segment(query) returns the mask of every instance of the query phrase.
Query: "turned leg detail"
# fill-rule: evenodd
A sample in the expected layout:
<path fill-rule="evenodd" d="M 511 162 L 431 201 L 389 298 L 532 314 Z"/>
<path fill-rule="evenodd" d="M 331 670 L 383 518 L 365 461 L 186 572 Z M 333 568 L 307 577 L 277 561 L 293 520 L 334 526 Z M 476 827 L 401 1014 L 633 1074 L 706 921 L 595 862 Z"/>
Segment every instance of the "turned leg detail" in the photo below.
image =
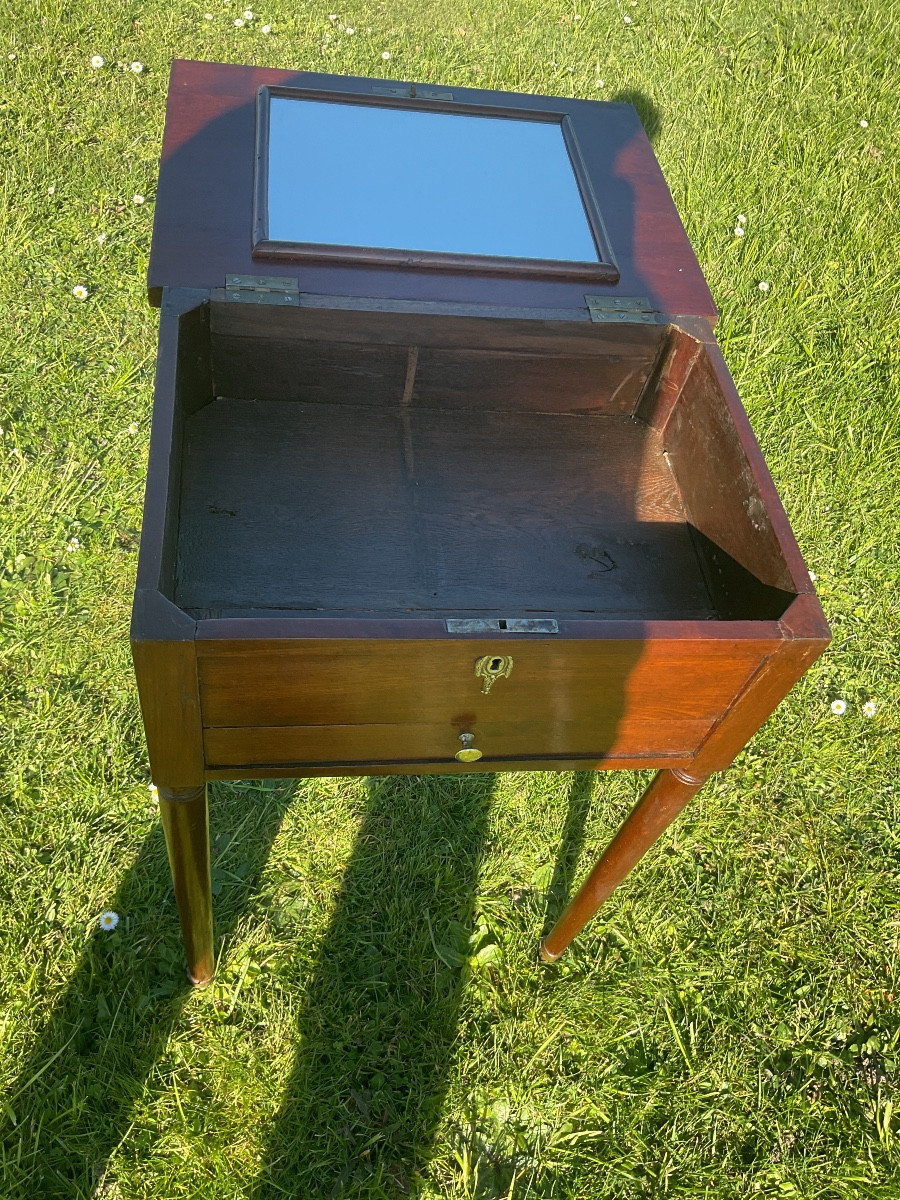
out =
<path fill-rule="evenodd" d="M 546 963 L 557 960 L 576 936 L 659 836 L 676 817 L 708 778 L 695 778 L 677 768 L 659 771 L 620 828 L 587 879 L 541 945 L 540 956 Z"/>
<path fill-rule="evenodd" d="M 211 981 L 214 970 L 211 878 L 207 791 L 205 784 L 191 789 L 174 789 L 158 786 L 160 810 L 187 960 L 188 975 L 194 985 L 205 986 Z"/>

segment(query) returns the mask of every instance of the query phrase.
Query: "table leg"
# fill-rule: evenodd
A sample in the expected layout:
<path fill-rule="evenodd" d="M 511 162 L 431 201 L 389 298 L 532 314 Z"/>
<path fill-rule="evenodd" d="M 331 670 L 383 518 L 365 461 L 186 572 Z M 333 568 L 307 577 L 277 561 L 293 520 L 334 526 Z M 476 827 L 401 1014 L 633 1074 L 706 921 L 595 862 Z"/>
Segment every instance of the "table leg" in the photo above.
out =
<path fill-rule="evenodd" d="M 188 965 L 188 975 L 193 984 L 204 987 L 212 980 L 214 969 L 211 879 L 207 792 L 205 784 L 191 789 L 171 789 L 158 785 L 160 810 Z"/>
<path fill-rule="evenodd" d="M 676 768 L 659 771 L 620 828 L 589 876 L 541 945 L 540 956 L 545 963 L 557 960 L 576 936 L 659 836 L 682 810 L 703 784 L 706 778 L 695 778 Z"/>

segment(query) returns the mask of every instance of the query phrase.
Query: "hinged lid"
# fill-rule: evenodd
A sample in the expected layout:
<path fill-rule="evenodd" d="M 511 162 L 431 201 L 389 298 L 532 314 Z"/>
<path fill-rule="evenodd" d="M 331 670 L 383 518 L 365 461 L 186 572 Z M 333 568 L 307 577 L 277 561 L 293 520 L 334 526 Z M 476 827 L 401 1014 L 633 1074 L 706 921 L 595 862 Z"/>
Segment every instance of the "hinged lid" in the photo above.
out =
<path fill-rule="evenodd" d="M 151 302 L 159 303 L 163 286 L 226 290 L 226 298 L 295 305 L 297 294 L 365 298 L 369 302 L 488 306 L 495 310 L 533 310 L 550 320 L 659 320 L 648 313 L 696 315 L 716 320 L 717 312 L 636 112 L 631 105 L 196 62 L 176 61 L 172 68 L 148 281 Z M 356 138 L 355 152 L 336 157 L 332 149 L 349 143 L 328 136 L 338 124 Z M 370 135 L 384 152 L 361 163 Z M 635 296 L 646 298 L 646 310 L 627 307 Z M 436 139 L 449 149 L 436 155 L 428 147 Z M 264 284 L 238 285 L 235 281 L 261 278 Z M 290 280 L 284 291 L 274 280 Z"/>

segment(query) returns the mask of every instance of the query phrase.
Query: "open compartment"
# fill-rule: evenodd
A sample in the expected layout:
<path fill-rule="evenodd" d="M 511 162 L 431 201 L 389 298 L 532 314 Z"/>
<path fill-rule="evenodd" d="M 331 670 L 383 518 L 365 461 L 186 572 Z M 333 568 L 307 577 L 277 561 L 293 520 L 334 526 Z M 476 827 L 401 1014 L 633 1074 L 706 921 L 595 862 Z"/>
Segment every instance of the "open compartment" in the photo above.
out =
<path fill-rule="evenodd" d="M 325 615 L 511 617 L 531 615 L 665 620 L 778 619 L 796 594 L 772 525 L 710 346 L 678 326 L 638 322 L 601 326 L 357 311 L 268 307 L 214 300 L 179 317 L 175 490 L 170 507 L 172 566 L 167 589 L 171 600 L 195 618 Z"/>

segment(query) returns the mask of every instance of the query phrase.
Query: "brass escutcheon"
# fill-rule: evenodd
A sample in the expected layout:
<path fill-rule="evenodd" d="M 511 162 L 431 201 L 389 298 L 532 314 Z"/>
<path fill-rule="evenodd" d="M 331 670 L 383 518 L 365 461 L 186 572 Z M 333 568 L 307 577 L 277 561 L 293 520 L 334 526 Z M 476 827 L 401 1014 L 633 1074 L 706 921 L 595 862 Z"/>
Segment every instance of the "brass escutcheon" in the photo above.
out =
<path fill-rule="evenodd" d="M 488 694 L 495 681 L 500 678 L 508 678 L 513 668 L 513 660 L 511 656 L 505 655 L 486 655 L 477 660 L 475 666 L 475 675 L 483 680 L 482 693 Z"/>

